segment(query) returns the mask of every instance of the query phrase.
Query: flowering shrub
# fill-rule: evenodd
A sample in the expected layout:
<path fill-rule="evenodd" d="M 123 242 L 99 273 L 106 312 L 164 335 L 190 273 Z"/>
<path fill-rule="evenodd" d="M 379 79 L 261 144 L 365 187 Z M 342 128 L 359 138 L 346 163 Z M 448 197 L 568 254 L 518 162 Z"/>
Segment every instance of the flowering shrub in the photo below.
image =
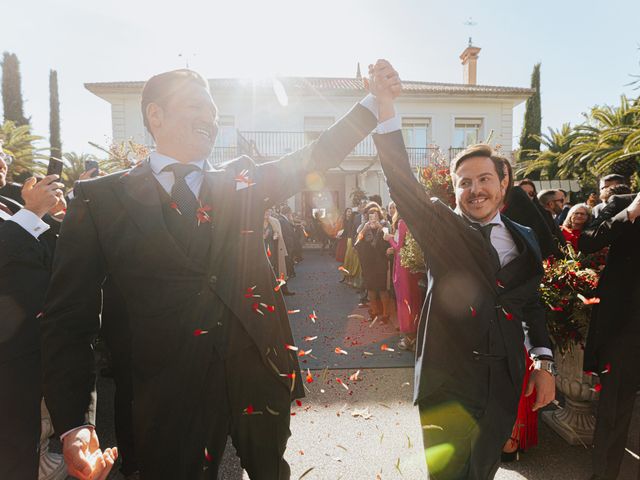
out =
<path fill-rule="evenodd" d="M 449 166 L 442 155 L 437 150 L 432 159 L 433 164 L 418 169 L 418 179 L 423 186 L 430 197 L 436 197 L 452 208 L 455 208 L 455 196 Z M 425 263 L 423 253 L 412 235 L 408 232 L 406 236 L 404 245 L 400 251 L 401 266 L 408 269 L 413 273 L 425 272 Z"/>
<path fill-rule="evenodd" d="M 587 332 L 593 304 L 599 303 L 600 299 L 594 297 L 599 278 L 599 272 L 604 264 L 604 257 L 603 253 L 584 255 L 577 252 L 569 245 L 565 246 L 566 256 L 562 259 L 549 258 L 543 261 L 544 275 L 540 288 L 542 300 L 547 310 L 547 325 L 553 341 L 560 352 L 564 353 L 569 350 L 572 344 L 577 344 L 583 347 Z"/>

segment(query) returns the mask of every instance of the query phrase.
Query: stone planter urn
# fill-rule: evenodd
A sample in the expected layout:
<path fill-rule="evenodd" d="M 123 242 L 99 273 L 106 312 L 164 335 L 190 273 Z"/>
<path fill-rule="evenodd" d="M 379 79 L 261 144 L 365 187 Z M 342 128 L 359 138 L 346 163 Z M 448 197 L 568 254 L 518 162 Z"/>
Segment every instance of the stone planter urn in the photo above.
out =
<path fill-rule="evenodd" d="M 66 470 L 66 466 L 62 455 L 50 452 L 49 449 L 49 438 L 54 432 L 49 412 L 45 404 L 44 400 L 41 401 L 41 424 L 40 447 L 39 473 L 38 480 L 62 480 L 67 478 Z"/>
<path fill-rule="evenodd" d="M 593 442 L 593 438 L 596 420 L 593 403 L 598 397 L 598 393 L 592 389 L 598 382 L 597 377 L 583 374 L 583 362 L 584 352 L 580 345 L 573 343 L 566 353 L 562 354 L 556 349 L 554 356 L 558 371 L 556 379 L 556 388 L 565 396 L 565 403 L 564 408 L 559 408 L 553 411 L 542 412 L 543 421 L 571 445 L 577 445 L 590 446 Z"/>

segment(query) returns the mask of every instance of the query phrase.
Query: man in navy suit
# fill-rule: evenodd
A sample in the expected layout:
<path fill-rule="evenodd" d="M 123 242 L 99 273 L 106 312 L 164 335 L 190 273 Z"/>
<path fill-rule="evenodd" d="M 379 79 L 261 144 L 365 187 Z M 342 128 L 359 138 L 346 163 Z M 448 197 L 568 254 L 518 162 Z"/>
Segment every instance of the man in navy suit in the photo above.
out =
<path fill-rule="evenodd" d="M 420 409 L 426 457 L 432 480 L 454 479 L 485 480 L 493 478 L 498 467 L 502 447 L 512 431 L 525 372 L 524 344 L 526 327 L 530 346 L 529 353 L 537 359 L 527 391 L 537 390 L 535 410 L 553 401 L 555 393 L 554 367 L 550 342 L 538 290 L 543 271 L 539 247 L 531 230 L 515 223 L 500 214 L 509 181 L 504 168 L 505 159 L 496 154 L 489 145 L 475 145 L 464 150 L 451 162 L 451 174 L 455 189 L 457 208 L 455 212 L 437 199 L 430 199 L 411 169 L 403 140 L 400 118 L 393 116 L 393 100 L 400 90 L 398 75 L 387 62 L 379 61 L 370 71 L 370 88 L 378 99 L 379 115 L 394 118 L 378 125 L 374 139 L 393 201 L 425 255 L 428 288 L 419 326 L 417 341 L 414 400 Z"/>

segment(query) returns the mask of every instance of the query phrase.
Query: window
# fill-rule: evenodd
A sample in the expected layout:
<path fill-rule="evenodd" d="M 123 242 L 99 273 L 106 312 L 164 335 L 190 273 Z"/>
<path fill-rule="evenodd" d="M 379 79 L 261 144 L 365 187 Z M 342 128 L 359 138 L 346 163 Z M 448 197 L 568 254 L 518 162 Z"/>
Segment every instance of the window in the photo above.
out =
<path fill-rule="evenodd" d="M 226 115 L 221 115 L 218 119 L 218 133 L 215 145 L 217 147 L 229 148 L 230 147 L 235 147 L 236 143 L 236 136 L 235 121 L 234 116 Z"/>
<path fill-rule="evenodd" d="M 305 117 L 304 122 L 305 142 L 309 142 L 314 140 L 318 138 L 320 134 L 328 128 L 335 123 L 334 117 L 316 116 L 318 117 Z"/>
<path fill-rule="evenodd" d="M 403 118 L 402 123 L 402 130 L 405 143 L 408 148 L 427 148 L 431 141 L 431 121 L 427 118 Z"/>
<path fill-rule="evenodd" d="M 482 119 L 466 118 L 457 118 L 455 121 L 455 125 L 453 141 L 453 148 L 464 148 L 470 145 L 475 144 L 480 142 L 482 126 L 483 122 Z"/>

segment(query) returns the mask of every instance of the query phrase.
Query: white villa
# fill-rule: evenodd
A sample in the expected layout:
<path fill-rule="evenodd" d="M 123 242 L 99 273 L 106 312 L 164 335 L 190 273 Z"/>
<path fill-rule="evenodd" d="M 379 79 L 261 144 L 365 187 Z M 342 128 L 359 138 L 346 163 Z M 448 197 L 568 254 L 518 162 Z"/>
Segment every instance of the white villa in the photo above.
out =
<path fill-rule="evenodd" d="M 242 153 L 250 154 L 257 162 L 267 161 L 299 148 L 314 138 L 364 96 L 365 92 L 358 67 L 357 76 L 350 78 L 287 77 L 267 81 L 247 81 L 239 79 L 209 79 L 210 89 L 219 110 L 220 132 L 211 159 L 212 163 L 228 160 Z M 463 67 L 463 84 L 450 84 L 416 81 L 403 81 L 403 94 L 397 101 L 396 109 L 402 119 L 404 136 L 412 163 L 416 166 L 427 165 L 437 145 L 445 156 L 451 158 L 465 146 L 485 140 L 492 131 L 491 143 L 503 145 L 505 154 L 510 152 L 513 134 L 513 110 L 534 92 L 529 88 L 476 85 L 477 58 L 480 48 L 469 45 L 460 56 Z M 380 194 L 385 204 L 390 200 L 372 140 L 368 138 L 359 145 L 339 167 L 311 180 L 307 189 L 288 201 L 293 209 L 308 217 L 314 207 L 340 211 L 351 205 L 349 194 L 358 187 L 368 194 Z M 88 90 L 111 104 L 113 140 L 117 142 L 130 139 L 143 144 L 152 145 L 152 139 L 143 126 L 140 104 L 143 81 L 85 83 Z"/>

